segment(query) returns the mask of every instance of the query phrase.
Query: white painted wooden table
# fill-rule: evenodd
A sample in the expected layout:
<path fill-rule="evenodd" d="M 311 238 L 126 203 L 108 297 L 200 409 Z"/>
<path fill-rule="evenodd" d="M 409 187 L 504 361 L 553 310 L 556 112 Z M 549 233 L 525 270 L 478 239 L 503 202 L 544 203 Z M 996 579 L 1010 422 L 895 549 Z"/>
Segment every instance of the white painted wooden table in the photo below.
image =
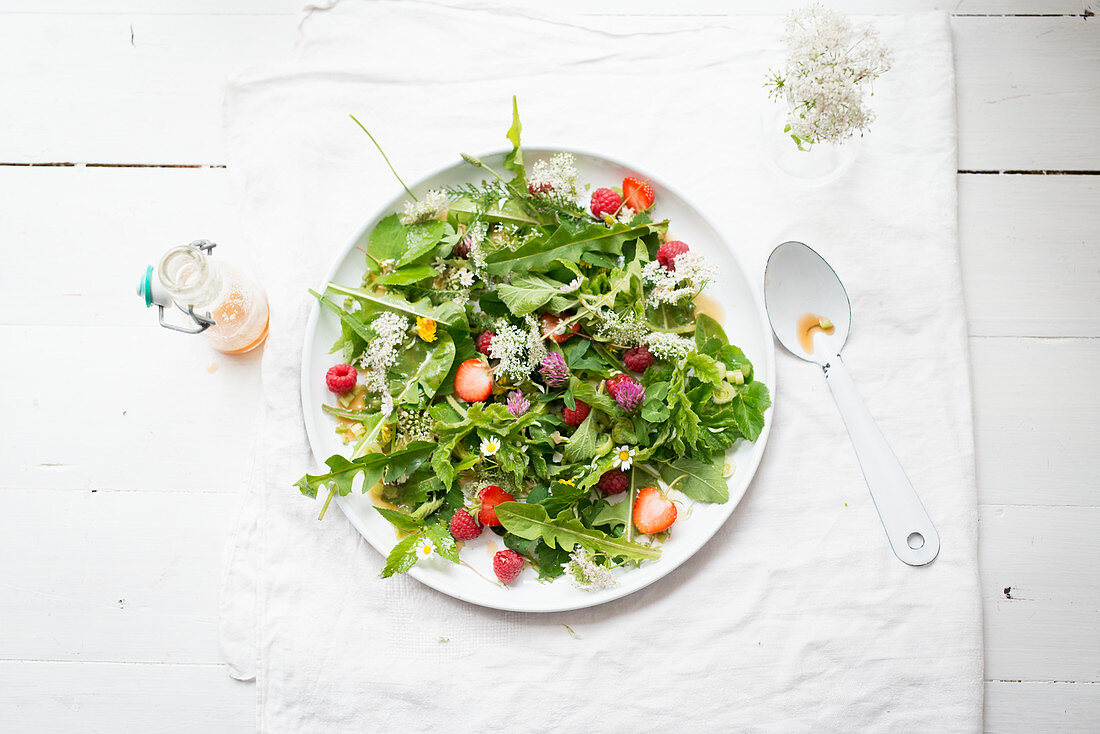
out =
<path fill-rule="evenodd" d="M 111 731 L 247 732 L 254 727 L 254 688 L 228 679 L 215 642 L 221 555 L 237 504 L 258 384 L 258 358 L 229 359 L 157 327 L 131 291 L 141 268 L 167 246 L 203 237 L 230 244 L 237 238 L 219 131 L 221 82 L 226 73 L 281 57 L 295 41 L 297 0 L 173 0 L 154 5 L 136 0 L 0 0 L 0 505 L 0 725 L 6 732 Z M 1091 0 L 905 0 L 886 5 L 867 0 L 828 3 L 850 12 L 898 12 L 939 7 L 953 12 L 958 84 L 960 233 L 970 335 L 981 513 L 980 548 L 986 639 L 986 728 L 990 731 L 1100 731 L 1100 387 L 1100 141 L 1100 18 L 1092 18 Z M 585 14 L 693 14 L 778 12 L 795 3 L 641 0 L 595 4 L 568 1 Z"/>

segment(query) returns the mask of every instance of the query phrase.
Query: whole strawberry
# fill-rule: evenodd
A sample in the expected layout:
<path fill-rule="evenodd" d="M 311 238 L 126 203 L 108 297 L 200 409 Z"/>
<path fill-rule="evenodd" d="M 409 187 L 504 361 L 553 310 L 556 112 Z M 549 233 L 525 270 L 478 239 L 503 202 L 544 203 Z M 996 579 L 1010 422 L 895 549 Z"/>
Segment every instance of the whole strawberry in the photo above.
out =
<path fill-rule="evenodd" d="M 622 197 L 610 188 L 599 188 L 594 191 L 590 200 L 590 210 L 593 216 L 600 220 L 606 215 L 614 216 L 622 206 L 623 202 Z"/>
<path fill-rule="evenodd" d="M 590 406 L 582 400 L 574 399 L 575 408 L 571 409 L 566 406 L 562 407 L 562 417 L 567 426 L 574 427 L 579 426 L 587 417 L 590 412 Z"/>
<path fill-rule="evenodd" d="M 675 258 L 679 255 L 688 252 L 689 248 L 687 244 L 681 241 L 668 241 L 659 248 L 657 254 L 657 260 L 667 271 L 675 271 Z"/>
<path fill-rule="evenodd" d="M 476 339 L 476 350 L 481 353 L 487 356 L 491 356 L 490 350 L 492 339 L 496 336 L 493 332 L 485 329 Z"/>
<path fill-rule="evenodd" d="M 342 395 L 349 393 L 354 389 L 357 381 L 357 373 L 354 367 L 348 364 L 342 364 L 331 367 L 326 374 L 326 384 L 329 390 L 335 394 Z"/>
<path fill-rule="evenodd" d="M 522 571 L 524 560 L 516 551 L 509 549 L 499 551 L 494 555 L 493 562 L 493 568 L 494 572 L 500 581 L 506 584 L 511 583 Z"/>
<path fill-rule="evenodd" d="M 644 344 L 627 350 L 622 354 L 622 359 L 627 368 L 634 372 L 643 373 L 653 364 L 654 358 L 647 345 Z"/>
<path fill-rule="evenodd" d="M 466 509 L 458 509 L 453 515 L 449 525 L 450 532 L 455 539 L 464 541 L 476 538 L 481 534 L 482 530 L 473 517 Z"/>
<path fill-rule="evenodd" d="M 630 485 L 630 481 L 629 474 L 617 469 L 613 469 L 604 473 L 597 482 L 597 487 L 606 495 L 613 495 L 621 493 L 627 490 Z"/>

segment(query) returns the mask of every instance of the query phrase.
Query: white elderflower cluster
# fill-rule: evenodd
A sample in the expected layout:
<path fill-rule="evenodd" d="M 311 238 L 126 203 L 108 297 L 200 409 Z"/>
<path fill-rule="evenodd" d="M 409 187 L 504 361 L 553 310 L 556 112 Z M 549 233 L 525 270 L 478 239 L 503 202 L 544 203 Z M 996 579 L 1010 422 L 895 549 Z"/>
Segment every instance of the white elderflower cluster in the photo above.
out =
<path fill-rule="evenodd" d="M 612 570 L 595 562 L 589 552 L 581 546 L 577 546 L 569 555 L 570 560 L 564 564 L 563 569 L 566 575 L 570 577 L 578 588 L 587 591 L 594 591 L 614 587 L 616 583 Z"/>
<path fill-rule="evenodd" d="M 599 324 L 597 328 L 597 336 L 616 345 L 628 348 L 637 346 L 643 343 L 650 330 L 644 319 L 632 312 L 622 314 L 610 309 L 604 309 L 599 312 Z"/>
<path fill-rule="evenodd" d="M 567 153 L 558 153 L 549 159 L 536 161 L 528 178 L 529 189 L 541 197 L 553 203 L 564 206 L 575 205 L 579 191 L 578 186 L 579 171 L 576 166 L 574 156 Z"/>
<path fill-rule="evenodd" d="M 787 119 L 788 132 L 796 138 L 795 143 L 840 142 L 869 127 L 875 115 L 865 104 L 864 93 L 871 82 L 890 69 L 891 57 L 874 28 L 869 26 L 855 27 L 845 15 L 815 4 L 788 15 L 785 40 L 789 51 L 783 72 L 771 71 L 765 84 L 773 97 L 787 99 L 792 107 Z"/>
<path fill-rule="evenodd" d="M 408 319 L 393 312 L 385 312 L 376 317 L 371 323 L 369 327 L 378 337 L 369 343 L 359 360 L 359 364 L 363 371 L 364 385 L 368 390 L 381 396 L 382 402 L 381 413 L 387 417 L 393 412 L 394 404 L 388 390 L 387 377 L 387 370 L 396 363 L 400 355 L 400 349 L 412 324 Z"/>
<path fill-rule="evenodd" d="M 476 269 L 481 269 L 485 267 L 486 263 L 486 256 L 485 243 L 488 233 L 488 226 L 486 222 L 482 221 L 478 221 L 472 225 L 467 231 L 464 237 L 463 241 L 467 248 L 468 254 L 468 259 L 472 262 Z"/>
<path fill-rule="evenodd" d="M 448 205 L 448 199 L 444 192 L 437 190 L 429 190 L 422 200 L 416 201 L 406 201 L 404 205 L 404 214 L 401 218 L 402 224 L 409 225 L 433 219 Z"/>
<path fill-rule="evenodd" d="M 688 252 L 675 257 L 675 270 L 668 270 L 657 261 L 650 262 L 642 268 L 642 280 L 650 286 L 647 298 L 648 304 L 653 307 L 665 304 L 676 304 L 688 299 L 693 298 L 717 277 L 717 270 L 699 254 L 694 252 Z"/>
<path fill-rule="evenodd" d="M 633 219 L 636 212 L 632 209 L 624 204 L 619 210 L 617 218 L 618 222 L 624 224 L 629 224 Z"/>
<path fill-rule="evenodd" d="M 652 332 L 644 339 L 650 350 L 655 357 L 669 361 L 677 361 L 684 358 L 687 354 L 695 349 L 695 344 L 693 340 L 670 333 L 660 332 Z"/>
<path fill-rule="evenodd" d="M 539 324 L 533 317 L 529 316 L 525 319 L 526 329 L 502 321 L 497 323 L 490 347 L 490 357 L 500 361 L 495 368 L 496 373 L 506 379 L 517 383 L 527 378 L 548 353 L 543 341 Z"/>

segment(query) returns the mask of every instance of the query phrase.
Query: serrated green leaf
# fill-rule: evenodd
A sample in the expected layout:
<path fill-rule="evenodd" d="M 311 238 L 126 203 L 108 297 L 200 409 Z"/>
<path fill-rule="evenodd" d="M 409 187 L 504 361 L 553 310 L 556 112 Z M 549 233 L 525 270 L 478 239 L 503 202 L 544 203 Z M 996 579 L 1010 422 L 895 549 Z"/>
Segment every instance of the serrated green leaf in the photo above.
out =
<path fill-rule="evenodd" d="M 379 272 L 379 261 L 388 260 L 396 260 L 404 252 L 406 245 L 406 228 L 401 224 L 399 215 L 395 213 L 384 218 L 378 222 L 368 236 L 366 243 L 358 243 L 371 257 L 366 258 L 368 268 L 373 272 Z"/>
<path fill-rule="evenodd" d="M 609 557 L 624 557 L 631 560 L 641 560 L 654 559 L 660 557 L 660 549 L 614 537 L 595 529 L 587 528 L 567 510 L 554 518 L 550 517 L 544 507 L 520 502 L 507 502 L 496 506 L 497 516 L 507 531 L 526 539 L 540 538 L 548 544 L 569 552 L 579 545 L 593 553 L 599 553 Z"/>
<path fill-rule="evenodd" d="M 393 272 L 379 278 L 377 283 L 384 285 L 409 285 L 430 278 L 436 277 L 439 273 L 435 268 L 427 265 L 412 265 L 397 269 Z"/>
<path fill-rule="evenodd" d="M 455 307 L 452 302 L 435 307 L 426 299 L 413 303 L 400 296 L 376 293 L 367 289 L 342 286 L 331 282 L 328 287 L 329 291 L 359 299 L 377 310 L 382 309 L 391 310 L 408 316 L 430 318 L 439 323 L 450 327 L 465 319 L 465 312 Z M 341 314 L 348 315 L 330 300 L 327 305 Z M 319 300 L 325 297 L 310 290 Z M 374 339 L 371 335 L 365 333 L 365 338 Z"/>
<path fill-rule="evenodd" d="M 397 542 L 387 557 L 385 565 L 381 573 L 382 578 L 387 578 L 399 573 L 405 573 L 414 566 L 418 560 L 417 551 L 417 545 L 422 535 L 418 534 L 409 535 Z"/>
<path fill-rule="evenodd" d="M 571 375 L 569 383 L 569 391 L 575 399 L 578 399 L 611 416 L 616 417 L 623 415 L 623 411 L 610 395 L 598 392 L 592 385 Z"/>
<path fill-rule="evenodd" d="M 589 225 L 577 232 L 560 225 L 548 239 L 537 238 L 515 250 L 504 248 L 495 251 L 488 256 L 486 270 L 492 274 L 500 275 L 510 271 L 525 272 L 542 269 L 551 266 L 556 260 L 575 261 L 586 251 L 619 252 L 625 242 L 653 231 L 655 226 L 647 223 L 635 226 L 617 223 L 609 227 L 598 224 Z"/>
<path fill-rule="evenodd" d="M 441 221 L 435 220 L 410 225 L 406 230 L 406 239 L 405 248 L 397 262 L 397 266 L 400 267 L 414 262 L 422 257 L 430 254 L 445 236 L 448 225 Z"/>
<path fill-rule="evenodd" d="M 570 462 L 580 462 L 591 458 L 595 455 L 597 436 L 597 431 L 594 421 L 594 413 L 590 412 L 574 432 L 566 445 L 563 453 L 566 460 Z"/>
<path fill-rule="evenodd" d="M 593 519 L 591 524 L 594 526 L 601 526 L 610 527 L 613 533 L 620 527 L 625 528 L 627 524 L 631 522 L 632 509 L 630 502 L 625 499 L 613 505 L 606 505 Z"/>
<path fill-rule="evenodd" d="M 435 547 L 437 553 L 442 557 L 456 564 L 460 562 L 458 547 L 453 537 L 445 526 L 439 524 L 427 525 L 426 531 L 429 538 Z"/>
<path fill-rule="evenodd" d="M 671 483 L 679 478 L 674 487 L 690 498 L 703 502 L 723 504 L 729 500 L 728 484 L 723 475 L 722 465 L 712 462 L 703 462 L 688 458 L 680 458 L 660 465 L 660 474 L 666 483 Z M 724 456 L 717 459 L 724 463 Z"/>
<path fill-rule="evenodd" d="M 504 168 L 514 174 L 513 182 L 517 187 L 525 181 L 525 172 L 521 146 L 521 139 L 522 125 L 519 118 L 517 97 L 513 96 L 513 102 L 512 123 L 506 136 L 513 146 L 512 151 L 505 156 Z"/>
<path fill-rule="evenodd" d="M 511 283 L 503 283 L 498 286 L 497 292 L 514 316 L 521 317 L 534 311 L 545 304 L 553 298 L 561 294 L 562 283 L 547 277 L 534 273 L 524 273 L 512 278 Z"/>
<path fill-rule="evenodd" d="M 375 506 L 374 509 L 392 524 L 396 528 L 401 531 L 407 533 L 415 532 L 424 526 L 423 519 L 398 511 L 386 508 Z"/>

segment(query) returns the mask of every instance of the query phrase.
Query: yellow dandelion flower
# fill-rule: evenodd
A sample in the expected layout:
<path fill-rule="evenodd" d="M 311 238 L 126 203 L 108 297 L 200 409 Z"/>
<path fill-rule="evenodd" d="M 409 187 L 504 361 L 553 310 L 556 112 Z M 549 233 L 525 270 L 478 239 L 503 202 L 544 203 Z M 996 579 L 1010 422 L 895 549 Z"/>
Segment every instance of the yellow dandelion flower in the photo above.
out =
<path fill-rule="evenodd" d="M 436 322 L 429 318 L 421 317 L 417 317 L 417 332 L 421 339 L 427 342 L 431 342 L 435 341 L 437 337 L 436 332 Z"/>
<path fill-rule="evenodd" d="M 575 482 L 572 480 L 567 480 L 559 479 L 558 482 L 564 485 L 573 486 L 575 486 Z"/>

